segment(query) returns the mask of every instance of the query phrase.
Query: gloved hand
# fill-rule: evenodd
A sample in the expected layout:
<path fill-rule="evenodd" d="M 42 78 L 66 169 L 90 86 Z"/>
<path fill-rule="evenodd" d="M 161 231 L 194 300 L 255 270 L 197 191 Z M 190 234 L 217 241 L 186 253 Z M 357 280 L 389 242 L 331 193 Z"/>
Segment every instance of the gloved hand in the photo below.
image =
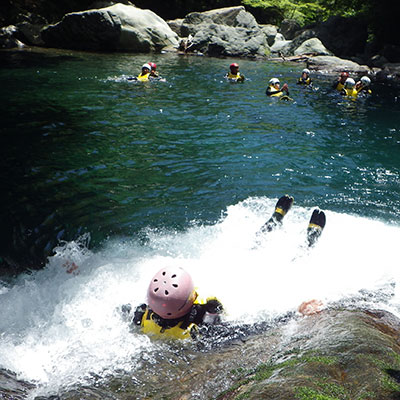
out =
<path fill-rule="evenodd" d="M 215 298 L 208 298 L 205 307 L 207 311 L 208 312 L 212 314 L 218 314 L 223 312 L 223 307 L 221 303 Z"/>

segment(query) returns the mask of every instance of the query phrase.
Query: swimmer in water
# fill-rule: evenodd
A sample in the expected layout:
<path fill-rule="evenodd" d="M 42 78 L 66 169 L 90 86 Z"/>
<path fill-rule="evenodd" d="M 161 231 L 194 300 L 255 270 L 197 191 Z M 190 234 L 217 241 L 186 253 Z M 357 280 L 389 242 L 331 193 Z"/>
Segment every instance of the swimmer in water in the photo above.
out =
<path fill-rule="evenodd" d="M 242 75 L 239 71 L 239 65 L 236 63 L 231 63 L 229 69 L 230 67 L 230 71 L 225 75 L 225 79 L 226 77 L 228 81 L 233 82 L 243 82 L 245 79 L 244 75 Z"/>

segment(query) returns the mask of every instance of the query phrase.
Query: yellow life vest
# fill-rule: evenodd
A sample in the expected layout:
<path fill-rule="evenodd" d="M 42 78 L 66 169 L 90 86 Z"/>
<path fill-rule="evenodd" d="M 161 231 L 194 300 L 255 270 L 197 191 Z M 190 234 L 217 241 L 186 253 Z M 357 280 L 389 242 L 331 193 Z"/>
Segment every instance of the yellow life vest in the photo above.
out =
<path fill-rule="evenodd" d="M 349 89 L 344 88 L 343 91 L 345 95 L 345 96 L 350 97 L 358 98 L 357 97 L 358 95 L 358 91 L 354 88 L 347 88 Z"/>
<path fill-rule="evenodd" d="M 149 81 L 149 79 L 150 73 L 149 73 L 142 75 L 142 73 L 140 73 L 137 78 L 137 80 L 144 82 Z"/>
<path fill-rule="evenodd" d="M 154 320 L 154 313 L 150 312 L 148 308 L 142 318 L 141 328 L 143 333 L 167 338 L 168 339 L 186 339 L 191 337 L 191 333 L 192 329 L 197 329 L 197 325 L 192 323 L 185 329 L 181 328 L 183 321 L 179 322 L 178 324 L 173 327 L 168 328 L 164 328 L 158 325 Z"/>
<path fill-rule="evenodd" d="M 365 87 L 362 87 L 356 91 L 359 93 L 361 93 L 372 94 L 372 93 L 371 89 L 369 89 Z"/>
<path fill-rule="evenodd" d="M 164 328 L 157 324 L 154 318 L 154 313 L 147 308 L 142 318 L 141 324 L 141 328 L 142 332 L 148 334 L 156 336 L 159 338 L 174 339 L 186 339 L 191 338 L 191 333 L 193 330 L 197 330 L 197 325 L 193 323 L 184 328 L 181 327 L 184 321 L 180 321 L 176 326 Z M 206 304 L 206 301 L 197 297 L 193 304 Z"/>
<path fill-rule="evenodd" d="M 277 90 L 273 85 L 270 85 L 267 90 L 267 95 L 271 97 L 280 97 L 284 94 L 283 93 L 281 90 Z"/>
<path fill-rule="evenodd" d="M 244 76 L 241 75 L 239 71 L 237 74 L 232 74 L 229 72 L 227 76 L 227 79 L 231 81 L 237 82 L 238 81 L 242 81 L 244 80 Z"/>
<path fill-rule="evenodd" d="M 307 85 L 311 84 L 311 79 L 309 76 L 305 81 L 304 79 L 300 77 L 298 81 L 299 84 L 303 84 Z"/>
<path fill-rule="evenodd" d="M 340 82 L 339 81 L 336 87 L 336 90 L 341 91 L 344 89 L 344 84 L 343 84 Z"/>

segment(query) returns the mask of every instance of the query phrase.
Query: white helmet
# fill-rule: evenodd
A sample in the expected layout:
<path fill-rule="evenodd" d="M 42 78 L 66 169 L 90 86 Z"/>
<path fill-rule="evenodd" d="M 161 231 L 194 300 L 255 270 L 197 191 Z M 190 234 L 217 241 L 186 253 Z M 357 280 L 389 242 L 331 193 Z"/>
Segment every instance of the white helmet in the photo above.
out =
<path fill-rule="evenodd" d="M 362 78 L 361 76 L 361 81 L 364 86 L 369 86 L 371 83 L 371 81 L 369 77 L 365 76 L 363 76 Z"/>
<path fill-rule="evenodd" d="M 280 83 L 279 79 L 275 78 L 271 78 L 273 79 L 270 79 L 269 84 L 274 85 Z"/>
<path fill-rule="evenodd" d="M 306 68 L 304 69 L 303 69 L 302 73 L 306 73 L 308 76 L 310 74 L 310 70 Z"/>
<path fill-rule="evenodd" d="M 151 66 L 150 65 L 146 63 L 146 65 L 145 63 L 142 67 L 142 69 L 146 68 L 150 70 L 151 70 Z"/>
<path fill-rule="evenodd" d="M 347 78 L 345 82 L 345 87 L 354 87 L 355 83 L 354 79 L 350 78 Z"/>

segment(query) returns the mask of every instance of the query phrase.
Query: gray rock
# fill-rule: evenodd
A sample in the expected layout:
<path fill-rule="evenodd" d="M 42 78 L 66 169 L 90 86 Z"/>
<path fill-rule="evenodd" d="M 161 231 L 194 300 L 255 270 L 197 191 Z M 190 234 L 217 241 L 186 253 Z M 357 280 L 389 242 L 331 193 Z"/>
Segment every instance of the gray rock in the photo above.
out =
<path fill-rule="evenodd" d="M 277 33 L 276 37 L 275 35 L 275 39 L 274 44 L 275 42 L 286 41 L 285 37 L 280 33 Z"/>
<path fill-rule="evenodd" d="M 398 82 L 400 82 L 400 63 L 386 63 L 385 65 L 384 63 L 382 70 L 377 73 L 377 79 L 380 80 L 388 80 L 386 79 L 392 80 Z"/>
<path fill-rule="evenodd" d="M 306 41 L 311 38 L 315 38 L 316 34 L 314 30 L 306 30 L 292 40 L 285 41 L 285 42 L 286 43 L 275 46 L 275 45 L 271 48 L 271 52 L 280 52 L 285 56 L 289 56 L 294 55 L 295 50 L 299 47 Z M 278 32 L 277 39 L 280 34 Z"/>
<path fill-rule="evenodd" d="M 85 50 L 104 50 L 113 51 L 117 50 L 137 52 L 143 52 L 158 51 L 167 46 L 178 46 L 178 40 L 177 35 L 171 29 L 166 22 L 150 10 L 143 10 L 129 5 L 117 4 L 110 7 L 66 14 L 59 23 L 46 27 L 41 34 L 46 46 Z"/>
<path fill-rule="evenodd" d="M 175 32 L 179 37 L 183 37 L 181 30 L 183 22 L 183 18 L 179 18 L 181 19 L 170 20 L 166 21 L 169 26 L 173 32 Z"/>
<path fill-rule="evenodd" d="M 281 24 L 279 30 L 280 34 L 281 32 L 287 40 L 291 40 L 295 37 L 297 32 L 301 29 L 300 25 L 296 20 L 290 19 L 284 19 Z"/>
<path fill-rule="evenodd" d="M 243 399 L 253 400 L 268 399 L 278 400 L 299 399 L 367 399 L 391 400 L 398 399 L 398 391 L 400 348 L 399 339 L 400 320 L 386 311 L 346 310 L 340 310 L 326 310 L 319 314 L 292 320 L 285 324 L 260 330 L 259 334 L 219 345 L 217 338 L 212 342 L 217 345 L 209 351 L 205 345 L 203 352 L 189 346 L 177 345 L 162 351 L 169 353 L 143 359 L 133 373 L 119 374 L 111 382 L 100 382 L 91 388 L 86 386 L 60 395 L 61 399 L 95 398 L 129 400 L 133 398 L 174 399 L 218 399 L 222 400 Z M 231 333 L 234 338 L 235 331 L 233 327 Z"/>
<path fill-rule="evenodd" d="M 268 24 L 266 25 L 260 25 L 261 28 L 267 38 L 267 42 L 269 46 L 272 46 L 274 44 L 276 37 L 278 33 L 278 27 L 274 25 Z M 284 36 L 282 35 L 281 35 L 282 37 Z"/>
<path fill-rule="evenodd" d="M 184 19 L 181 30 L 182 36 L 187 36 L 192 35 L 193 37 L 191 50 L 199 51 L 205 54 L 216 56 L 224 55 L 227 56 L 243 56 L 247 57 L 264 56 L 269 53 L 269 48 L 266 37 L 254 18 L 251 14 L 245 11 L 244 7 L 241 6 L 237 7 L 230 7 L 213 10 L 200 13 L 196 12 L 188 14 Z"/>
<path fill-rule="evenodd" d="M 368 34 L 367 28 L 367 24 L 360 18 L 331 17 L 327 20 L 316 27 L 314 36 L 319 38 L 326 48 L 339 57 L 348 57 L 359 53 L 360 54 L 364 52 L 366 42 Z"/>
<path fill-rule="evenodd" d="M 382 68 L 383 66 L 383 65 L 388 63 L 388 60 L 383 56 L 378 54 L 370 58 L 369 65 L 373 66 L 371 67 L 375 67 Z"/>
<path fill-rule="evenodd" d="M 307 65 L 309 69 L 321 71 L 328 73 L 338 73 L 344 71 L 355 73 L 366 73 L 370 72 L 370 68 L 364 65 L 360 65 L 350 60 L 342 59 L 338 57 L 334 56 L 315 56 L 317 57 L 312 57 L 307 61 Z"/>
<path fill-rule="evenodd" d="M 18 38 L 24 43 L 30 45 L 39 46 L 43 46 L 44 42 L 41 37 L 41 31 L 45 25 L 43 24 L 35 24 L 27 22 L 23 22 L 17 25 L 18 31 Z"/>
<path fill-rule="evenodd" d="M 270 49 L 272 54 L 282 53 L 284 55 L 288 55 L 292 52 L 290 50 L 292 47 L 292 41 L 290 40 L 276 40 Z"/>
<path fill-rule="evenodd" d="M 1 28 L 0 31 L 0 48 L 6 49 L 23 47 L 25 45 L 18 39 L 17 38 L 18 33 L 18 29 L 17 27 L 13 25 L 9 25 L 9 26 Z"/>
<path fill-rule="evenodd" d="M 318 38 L 312 38 L 305 41 L 294 51 L 294 55 L 310 54 L 321 55 L 332 55 L 332 53 L 328 50 L 325 47 L 322 43 Z"/>

